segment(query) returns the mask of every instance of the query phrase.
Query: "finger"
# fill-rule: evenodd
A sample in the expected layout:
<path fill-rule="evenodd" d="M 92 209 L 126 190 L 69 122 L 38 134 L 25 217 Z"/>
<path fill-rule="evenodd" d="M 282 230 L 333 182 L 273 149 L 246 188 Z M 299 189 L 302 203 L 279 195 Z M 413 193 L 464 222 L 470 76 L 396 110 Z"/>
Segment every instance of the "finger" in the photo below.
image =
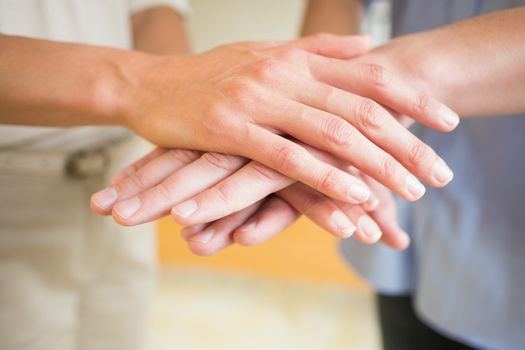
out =
<path fill-rule="evenodd" d="M 435 99 L 427 93 L 412 87 L 401 77 L 397 76 L 390 70 L 381 65 L 373 63 L 360 63 L 312 55 L 308 57 L 311 74 L 317 79 L 330 85 L 377 101 L 428 126 L 441 131 L 451 131 L 459 124 L 459 116 L 449 108 Z"/>
<path fill-rule="evenodd" d="M 374 180 L 366 176 L 362 178 L 380 198 L 380 202 L 377 208 L 373 212 L 369 213 L 371 217 L 378 225 L 383 233 L 383 235 L 381 239 L 383 243 L 395 249 L 400 250 L 406 249 L 410 243 L 410 238 L 408 234 L 400 228 L 398 224 L 396 203 L 390 191 Z"/>
<path fill-rule="evenodd" d="M 364 209 L 367 212 L 375 210 L 379 204 L 379 199 L 376 194 L 376 193 L 371 190 L 369 199 L 365 202 L 359 205 Z M 354 176 L 358 177 L 366 183 L 364 180 L 369 177 L 353 166 L 346 166 L 346 171 Z"/>
<path fill-rule="evenodd" d="M 343 125 L 332 117 L 324 115 L 316 110 L 323 110 L 334 115 L 339 116 L 348 122 L 363 135 L 391 155 L 408 170 L 432 186 L 441 187 L 451 181 L 453 174 L 444 161 L 435 153 L 433 149 L 424 143 L 404 127 L 389 113 L 382 107 L 371 99 L 361 97 L 321 83 L 309 84 L 306 79 L 295 97 L 301 102 L 316 109 L 306 113 L 306 118 L 315 119 L 311 114 L 315 113 L 324 118 L 318 122 L 318 126 L 324 125 L 324 131 L 333 133 L 342 132 L 344 137 L 345 130 Z M 289 119 L 291 124 L 296 125 L 298 121 Z M 357 164 L 359 168 L 366 171 L 361 164 Z M 302 123 L 303 127 L 308 127 L 309 123 Z M 352 130 L 347 127 L 347 134 Z M 384 179 L 379 179 L 382 184 Z M 303 107 L 299 105 L 297 109 Z"/>
<path fill-rule="evenodd" d="M 250 125 L 249 127 L 253 146 L 242 150 L 244 157 L 254 159 L 267 166 L 278 171 L 291 178 L 302 182 L 324 194 L 330 197 L 353 203 L 361 203 L 367 200 L 369 195 L 369 191 L 360 180 L 341 170 L 316 158 L 303 147 L 295 143 L 258 126 Z"/>
<path fill-rule="evenodd" d="M 113 176 L 110 181 L 112 185 L 124 179 L 134 173 L 139 169 L 148 163 L 152 160 L 160 156 L 169 150 L 164 148 L 156 147 L 146 155 L 129 165 L 124 168 L 115 174 Z"/>
<path fill-rule="evenodd" d="M 192 225 L 198 223 L 210 222 L 226 216 L 250 205 L 261 199 L 290 185 L 295 181 L 274 170 L 267 167 L 257 162 L 252 161 L 235 173 L 189 200 L 179 204 L 172 209 L 172 214 L 177 221 L 187 225 Z M 340 161 L 324 152 L 298 142 L 298 144 L 306 148 L 312 155 L 326 163 L 332 165 L 339 167 L 344 166 Z M 188 207 L 196 209 L 189 214 L 184 210 Z"/>
<path fill-rule="evenodd" d="M 354 237 L 361 242 L 367 244 L 372 244 L 377 242 L 382 236 L 382 232 L 380 228 L 373 218 L 358 205 L 353 205 L 346 203 L 338 201 L 334 201 L 340 209 L 352 222 L 356 224 L 357 228 Z"/>
<path fill-rule="evenodd" d="M 301 48 L 314 54 L 342 59 L 348 59 L 365 53 L 369 51 L 371 47 L 371 41 L 369 36 L 356 35 L 348 36 L 342 36 L 326 33 L 319 33 L 317 34 L 301 38 L 288 43 Z"/>
<path fill-rule="evenodd" d="M 236 172 L 215 185 L 207 189 L 193 197 L 173 207 L 171 212 L 176 221 L 188 225 L 192 225 L 200 223 L 210 222 L 229 215 L 242 209 L 291 184 L 295 181 L 274 170 L 267 167 L 257 162 L 252 161 Z"/>
<path fill-rule="evenodd" d="M 279 126 L 282 130 L 305 143 L 324 150 L 350 163 L 364 172 L 372 176 L 407 200 L 413 201 L 419 199 L 425 192 L 424 185 L 391 155 L 369 140 L 354 126 L 340 117 L 305 105 L 276 98 L 272 104 L 267 106 L 267 113 L 277 113 L 278 109 L 282 115 L 291 117 L 280 118 Z M 340 199 L 324 191 L 320 191 L 335 199 Z"/>
<path fill-rule="evenodd" d="M 245 246 L 252 246 L 260 244 L 272 238 L 292 224 L 300 217 L 300 213 L 296 211 L 293 207 L 283 200 L 275 196 L 271 196 L 259 209 L 256 213 L 251 216 L 247 221 L 237 228 L 233 234 L 233 238 L 236 243 Z"/>
<path fill-rule="evenodd" d="M 324 229 L 339 238 L 348 238 L 355 232 L 356 227 L 345 213 L 339 209 L 337 205 L 328 197 L 299 182 L 278 192 L 278 195 L 291 205 L 298 211 L 302 213 Z"/>
<path fill-rule="evenodd" d="M 262 201 L 254 204 L 238 212 L 210 224 L 202 231 L 188 237 L 187 239 L 189 249 L 194 253 L 198 255 L 207 256 L 212 255 L 229 246 L 234 243 L 233 238 L 233 231 L 242 224 L 254 213 L 255 213 L 262 203 Z"/>
<path fill-rule="evenodd" d="M 205 153 L 199 158 L 187 165 L 179 168 L 160 183 L 128 199 L 116 203 L 113 209 L 113 216 L 116 221 L 123 225 L 135 225 L 154 220 L 159 218 L 168 214 L 172 206 L 214 185 L 226 177 L 234 173 L 248 161 L 244 158 L 216 153 Z M 155 171 L 155 169 L 149 169 L 143 168 L 144 170 Z"/>
<path fill-rule="evenodd" d="M 194 151 L 180 149 L 165 151 L 162 149 L 157 149 L 130 167 L 127 172 L 129 175 L 123 177 L 119 175 L 120 180 L 116 181 L 113 185 L 94 194 L 91 198 L 91 206 L 94 211 L 102 215 L 110 215 L 114 205 L 118 201 L 122 201 L 132 197 L 153 186 L 157 185 L 173 172 L 181 168 L 199 157 L 199 153 Z"/>

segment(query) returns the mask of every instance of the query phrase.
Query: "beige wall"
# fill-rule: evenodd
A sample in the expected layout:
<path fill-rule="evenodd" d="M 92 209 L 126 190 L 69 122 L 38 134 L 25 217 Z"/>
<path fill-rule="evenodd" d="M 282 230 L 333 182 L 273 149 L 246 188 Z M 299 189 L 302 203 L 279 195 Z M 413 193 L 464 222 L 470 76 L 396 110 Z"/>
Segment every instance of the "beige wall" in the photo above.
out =
<path fill-rule="evenodd" d="M 303 0 L 189 0 L 193 10 L 188 22 L 189 31 L 194 50 L 199 52 L 226 42 L 246 40 L 276 40 L 293 38 L 297 35 L 302 17 L 304 4 Z"/>

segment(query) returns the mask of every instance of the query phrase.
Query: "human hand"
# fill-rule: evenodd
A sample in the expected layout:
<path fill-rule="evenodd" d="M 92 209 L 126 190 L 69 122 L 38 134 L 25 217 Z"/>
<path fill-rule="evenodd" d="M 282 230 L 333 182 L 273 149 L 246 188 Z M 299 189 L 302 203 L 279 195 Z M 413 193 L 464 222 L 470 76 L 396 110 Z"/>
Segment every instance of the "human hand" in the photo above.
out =
<path fill-rule="evenodd" d="M 262 48 L 252 43 L 249 49 L 227 47 L 210 52 L 191 60 L 173 62 L 173 58 L 161 58 L 153 65 L 136 68 L 145 79 L 138 91 L 156 91 L 138 101 L 146 101 L 130 116 L 130 126 L 140 134 L 160 145 L 172 146 L 240 155 L 257 161 L 336 199 L 351 203 L 361 203 L 369 196 L 369 191 L 358 179 L 312 156 L 302 147 L 281 135 L 290 135 L 305 143 L 326 151 L 354 165 L 390 188 L 407 200 L 417 200 L 424 192 L 424 188 L 411 172 L 433 186 L 443 186 L 451 179 L 452 173 L 437 155 L 398 123 L 387 110 L 371 100 L 323 84 L 323 79 L 311 79 L 323 66 L 340 73 L 340 64 L 346 61 L 329 58 L 287 45 L 274 45 L 266 43 Z M 454 118 L 455 114 L 430 98 L 436 108 L 406 111 L 408 115 L 442 130 L 454 128 L 435 121 L 444 115 Z M 362 65 L 345 73 L 349 80 L 354 80 L 374 90 L 381 88 L 374 79 L 369 78 L 370 67 Z M 223 58 L 235 56 L 231 61 L 250 61 L 246 64 L 236 64 L 221 74 L 213 70 Z M 394 100 L 411 100 L 417 93 L 398 83 L 393 89 L 400 89 Z M 342 38 L 322 37 L 323 44 L 316 47 L 339 48 Z M 186 70 L 199 69 L 197 81 L 190 81 L 187 72 L 180 72 L 183 65 Z M 181 75 L 175 87 L 170 88 L 170 80 L 176 79 L 177 73 Z M 319 38 L 310 38 L 310 43 L 318 43 Z"/>
<path fill-rule="evenodd" d="M 276 217 L 274 224 L 266 223 L 262 227 L 267 234 L 258 234 L 259 239 L 275 235 L 278 228 L 293 221 L 298 214 L 288 203 L 290 203 L 325 229 L 340 238 L 350 237 L 357 228 L 356 238 L 366 243 L 373 243 L 381 237 L 381 232 L 364 211 L 374 209 L 382 199 L 372 195 L 368 201 L 361 206 L 354 206 L 338 201 L 334 201 L 300 183 L 289 186 L 294 181 L 253 161 L 249 162 L 239 157 L 208 153 L 203 155 L 194 151 L 157 149 L 114 176 L 111 187 L 93 196 L 92 203 L 93 210 L 102 215 L 112 214 L 116 221 L 125 225 L 134 225 L 153 220 L 169 213 L 171 207 L 194 196 L 195 202 L 202 204 L 193 217 L 182 217 L 175 212 L 173 214 L 177 221 L 184 223 L 200 223 L 204 225 L 194 225 L 192 229 L 202 227 L 208 222 L 219 219 L 213 226 L 221 228 L 213 244 L 199 247 L 203 242 L 195 243 L 197 253 L 210 254 L 223 246 L 227 237 L 224 230 L 243 219 L 247 219 L 264 202 L 261 210 L 263 217 Z M 346 168 L 343 164 L 325 154 L 313 149 L 309 149 L 313 154 L 341 168 Z M 243 241 L 244 233 L 239 233 L 239 242 L 246 244 L 255 244 L 249 233 Z M 274 196 L 264 199 L 269 194 L 287 186 L 289 187 L 277 193 L 280 198 Z M 355 176 L 362 176 L 354 168 L 352 172 Z M 209 230 L 197 238 L 209 235 Z M 371 182 L 372 187 L 378 184 Z"/>
<path fill-rule="evenodd" d="M 200 224 L 184 228 L 181 233 L 193 253 L 206 256 L 212 255 L 234 244 L 245 246 L 251 246 L 260 244 L 272 238 L 289 226 L 303 213 L 319 226 L 333 233 L 331 222 L 336 211 L 341 211 L 358 223 L 354 237 L 363 243 L 368 244 L 374 243 L 380 239 L 382 243 L 394 249 L 401 250 L 405 249 L 410 244 L 410 238 L 397 224 L 397 215 L 396 204 L 390 191 L 372 179 L 366 179 L 377 199 L 371 211 L 365 213 L 359 206 L 335 201 L 310 189 L 306 188 L 307 192 L 300 190 L 293 193 L 295 184 L 277 194 L 229 216 L 208 224 Z"/>

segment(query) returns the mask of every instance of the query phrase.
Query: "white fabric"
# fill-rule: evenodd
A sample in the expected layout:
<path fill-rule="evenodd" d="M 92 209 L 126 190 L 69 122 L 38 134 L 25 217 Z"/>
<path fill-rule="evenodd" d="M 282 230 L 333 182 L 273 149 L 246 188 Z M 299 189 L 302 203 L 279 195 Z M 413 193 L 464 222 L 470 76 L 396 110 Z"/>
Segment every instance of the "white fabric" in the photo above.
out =
<path fill-rule="evenodd" d="M 26 36 L 36 38 L 107 46 L 125 49 L 132 47 L 132 38 L 130 22 L 130 15 L 134 12 L 158 5 L 167 5 L 173 7 L 182 14 L 186 14 L 189 9 L 187 0 L 0 0 L 0 33 L 5 34 Z M 57 150 L 70 151 L 98 146 L 116 138 L 122 137 L 128 133 L 125 129 L 117 127 L 88 126 L 84 127 L 68 128 L 33 127 L 0 125 L 0 149 L 20 149 Z"/>
<path fill-rule="evenodd" d="M 107 174 L 83 180 L 72 179 L 49 172 L 20 167 L 15 163 L 10 172 L 0 168 L 0 269 L 0 349 L 11 350 L 137 350 L 142 348 L 146 325 L 148 306 L 154 281 L 155 261 L 155 244 L 153 228 L 150 224 L 129 228 L 120 227 L 110 219 L 96 216 L 89 210 L 89 196 L 108 182 Z M 112 160 L 108 174 L 144 153 L 144 147 L 137 147 L 137 138 L 116 146 L 110 151 Z"/>

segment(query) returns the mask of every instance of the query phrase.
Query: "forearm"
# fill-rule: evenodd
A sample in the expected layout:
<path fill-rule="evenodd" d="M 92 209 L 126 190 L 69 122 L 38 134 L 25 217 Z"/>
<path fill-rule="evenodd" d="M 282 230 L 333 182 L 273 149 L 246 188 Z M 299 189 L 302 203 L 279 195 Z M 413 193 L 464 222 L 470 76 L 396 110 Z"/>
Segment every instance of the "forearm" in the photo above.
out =
<path fill-rule="evenodd" d="M 130 84 L 122 70 L 123 66 L 143 54 L 101 47 L 64 43 L 20 37 L 0 35 L 0 122 L 8 124 L 60 126 L 67 126 L 93 124 L 105 124 L 124 125 L 124 112 Z"/>
<path fill-rule="evenodd" d="M 386 53 L 385 65 L 398 66 L 394 68 L 413 76 L 416 83 L 422 84 L 422 87 L 463 116 L 483 116 L 513 114 L 525 111 L 525 7 L 522 7 L 475 18 L 431 31 L 400 38 L 373 52 L 371 58 Z"/>
<path fill-rule="evenodd" d="M 308 0 L 304 17 L 301 35 L 305 36 L 321 32 L 326 32 L 336 34 L 358 34 L 362 12 L 362 0 Z"/>
<path fill-rule="evenodd" d="M 186 54 L 190 52 L 190 47 L 184 26 L 184 20 L 182 16 L 169 6 L 158 6 L 134 14 L 131 18 L 133 33 L 134 48 L 137 50 L 160 55 L 169 55 Z"/>

